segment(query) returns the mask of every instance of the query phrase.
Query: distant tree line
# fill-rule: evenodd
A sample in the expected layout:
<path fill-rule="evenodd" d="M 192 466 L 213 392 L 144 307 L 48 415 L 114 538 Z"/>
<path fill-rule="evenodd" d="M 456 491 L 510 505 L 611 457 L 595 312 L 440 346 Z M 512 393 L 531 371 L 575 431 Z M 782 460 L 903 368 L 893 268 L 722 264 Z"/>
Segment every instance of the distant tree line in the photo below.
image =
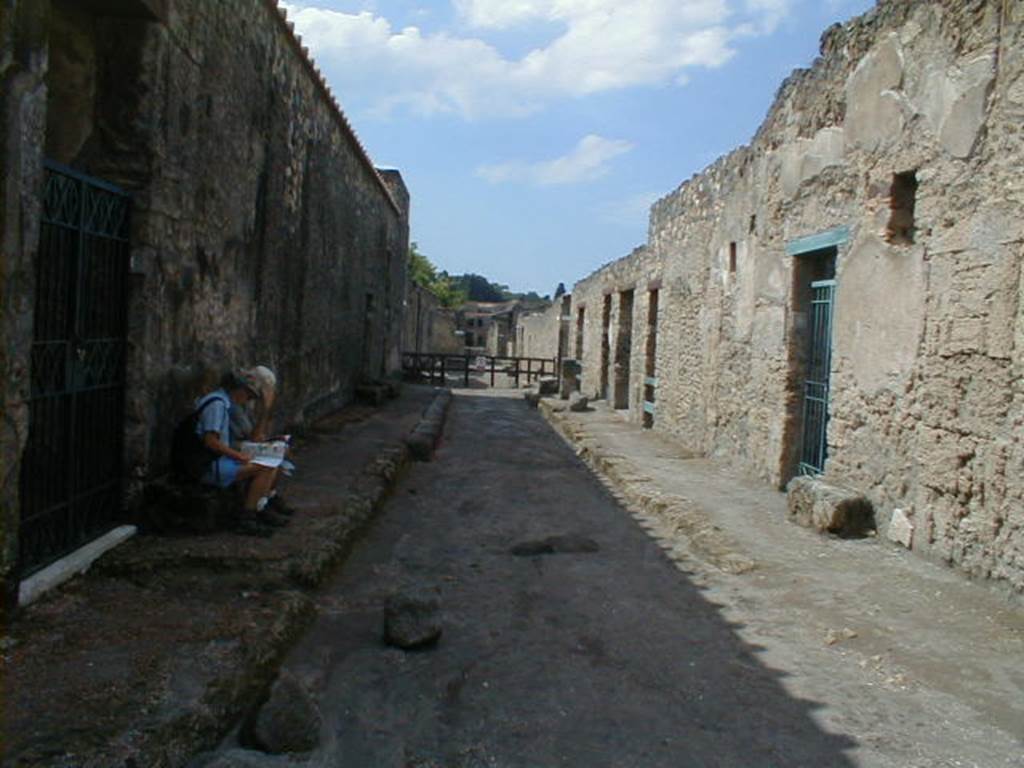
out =
<path fill-rule="evenodd" d="M 417 243 L 413 242 L 410 247 L 409 272 L 410 278 L 417 284 L 432 291 L 445 307 L 454 308 L 468 301 L 493 302 L 509 301 L 518 299 L 528 303 L 541 303 L 550 301 L 550 295 L 541 296 L 534 291 L 524 293 L 511 291 L 508 286 L 492 282 L 483 276 L 472 273 L 457 275 L 450 275 L 445 271 L 437 269 L 427 256 L 419 252 Z M 560 288 L 564 293 L 564 287 L 560 284 Z"/>

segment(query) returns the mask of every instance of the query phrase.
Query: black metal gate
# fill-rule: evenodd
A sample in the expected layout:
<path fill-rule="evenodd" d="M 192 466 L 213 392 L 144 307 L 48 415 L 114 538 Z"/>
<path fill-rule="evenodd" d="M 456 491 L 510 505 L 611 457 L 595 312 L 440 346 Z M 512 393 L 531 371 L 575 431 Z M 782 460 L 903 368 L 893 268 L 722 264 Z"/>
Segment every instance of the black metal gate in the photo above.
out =
<path fill-rule="evenodd" d="M 19 541 L 19 565 L 22 575 L 35 571 L 111 528 L 121 512 L 127 281 L 129 264 L 128 223 L 130 203 L 127 194 L 113 186 L 53 163 L 47 163 L 40 241 L 37 259 L 34 334 L 31 356 L 30 432 L 22 460 Z"/>
<path fill-rule="evenodd" d="M 803 434 L 800 470 L 802 474 L 817 474 L 823 472 L 827 451 L 827 427 L 829 416 L 829 393 L 831 358 L 831 333 L 836 280 L 822 280 L 811 283 L 812 292 L 810 317 L 809 340 L 810 344 L 804 390 Z"/>

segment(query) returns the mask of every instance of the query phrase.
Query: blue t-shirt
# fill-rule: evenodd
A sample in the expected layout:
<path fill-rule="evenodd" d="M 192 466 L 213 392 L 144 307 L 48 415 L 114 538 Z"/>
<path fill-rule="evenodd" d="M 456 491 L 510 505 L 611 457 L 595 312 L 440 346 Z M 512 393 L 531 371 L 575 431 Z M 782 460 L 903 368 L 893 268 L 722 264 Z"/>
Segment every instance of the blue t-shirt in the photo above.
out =
<path fill-rule="evenodd" d="M 225 390 L 219 389 L 195 401 L 197 410 L 210 400 L 215 399 L 202 410 L 197 421 L 196 433 L 202 439 L 207 432 L 217 432 L 221 441 L 226 445 L 230 445 L 230 414 L 232 407 L 230 398 Z"/>

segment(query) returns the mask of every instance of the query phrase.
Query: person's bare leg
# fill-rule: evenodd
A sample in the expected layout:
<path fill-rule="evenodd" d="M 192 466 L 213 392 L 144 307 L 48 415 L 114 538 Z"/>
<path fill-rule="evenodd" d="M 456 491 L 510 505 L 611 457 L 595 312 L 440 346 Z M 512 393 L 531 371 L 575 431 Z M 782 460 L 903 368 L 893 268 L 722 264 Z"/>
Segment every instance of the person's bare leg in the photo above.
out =
<path fill-rule="evenodd" d="M 239 483 L 249 480 L 244 505 L 244 510 L 251 513 L 256 511 L 259 500 L 268 495 L 277 475 L 276 469 L 251 464 L 240 467 L 237 477 Z"/>

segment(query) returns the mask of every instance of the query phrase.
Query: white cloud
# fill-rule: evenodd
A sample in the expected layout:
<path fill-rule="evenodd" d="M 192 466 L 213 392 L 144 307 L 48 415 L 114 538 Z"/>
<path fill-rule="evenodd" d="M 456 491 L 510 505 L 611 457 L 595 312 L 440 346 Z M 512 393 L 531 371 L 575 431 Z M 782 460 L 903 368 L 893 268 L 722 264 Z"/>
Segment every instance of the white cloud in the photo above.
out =
<path fill-rule="evenodd" d="M 608 139 L 591 133 L 582 138 L 571 152 L 561 157 L 550 160 L 532 163 L 513 161 L 497 164 L 480 166 L 477 170 L 477 175 L 492 183 L 521 182 L 542 186 L 571 184 L 594 180 L 606 174 L 613 159 L 630 151 L 634 147 L 629 141 Z"/>
<path fill-rule="evenodd" d="M 623 227 L 632 228 L 639 228 L 643 230 L 646 226 L 651 206 L 666 193 L 662 192 L 649 191 L 637 193 L 621 199 L 611 201 L 599 207 L 599 214 Z"/>
<path fill-rule="evenodd" d="M 735 54 L 731 44 L 737 37 L 769 31 L 787 10 L 792 0 L 453 0 L 461 23 L 476 31 L 477 36 L 460 36 L 446 32 L 426 34 L 413 25 L 396 31 L 388 20 L 370 11 L 347 13 L 317 6 L 327 0 L 306 0 L 284 4 L 300 33 L 340 93 L 371 105 L 376 112 L 387 113 L 404 106 L 420 114 L 450 113 L 466 117 L 528 114 L 557 99 L 645 85 L 686 84 L 691 69 L 720 67 Z M 559 31 L 520 58 L 508 58 L 482 37 L 490 31 L 540 21 L 553 23 Z"/>

